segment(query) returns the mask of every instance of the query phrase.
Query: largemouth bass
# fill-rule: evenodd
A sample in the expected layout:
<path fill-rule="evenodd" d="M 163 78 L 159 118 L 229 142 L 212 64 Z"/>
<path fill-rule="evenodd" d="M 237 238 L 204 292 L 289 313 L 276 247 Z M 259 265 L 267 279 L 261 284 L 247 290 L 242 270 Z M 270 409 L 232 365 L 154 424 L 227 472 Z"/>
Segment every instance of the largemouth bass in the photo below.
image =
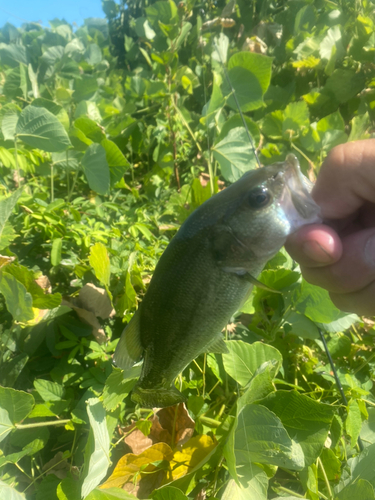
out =
<path fill-rule="evenodd" d="M 120 368 L 127 369 L 143 358 L 142 372 L 132 392 L 132 400 L 146 407 L 167 407 L 181 402 L 186 399 L 175 387 L 173 383 L 178 374 L 194 359 L 203 352 L 228 352 L 221 333 L 230 318 L 247 298 L 257 277 L 267 262 L 280 250 L 289 234 L 306 224 L 319 222 L 319 208 L 310 196 L 306 178 L 301 174 L 297 158 L 289 154 L 285 161 L 245 173 L 239 180 L 204 203 L 188 217 L 168 246 L 159 261 L 143 301 L 122 334 L 114 355 L 114 361 Z"/>

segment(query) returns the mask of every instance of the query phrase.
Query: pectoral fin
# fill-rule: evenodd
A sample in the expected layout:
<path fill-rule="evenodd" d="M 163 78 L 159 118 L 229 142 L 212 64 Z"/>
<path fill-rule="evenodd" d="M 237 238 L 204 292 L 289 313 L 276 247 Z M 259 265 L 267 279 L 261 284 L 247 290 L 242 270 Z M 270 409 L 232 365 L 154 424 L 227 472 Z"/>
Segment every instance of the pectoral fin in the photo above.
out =
<path fill-rule="evenodd" d="M 243 279 L 251 283 L 255 286 L 263 289 L 270 292 L 275 293 L 281 294 L 281 292 L 266 285 L 261 282 L 248 273 L 247 273 L 243 275 Z"/>
<path fill-rule="evenodd" d="M 236 274 L 242 278 L 243 279 L 251 283 L 255 286 L 263 289 L 270 292 L 275 293 L 281 294 L 281 292 L 270 287 L 269 287 L 258 280 L 249 273 L 246 269 L 239 267 L 230 267 L 226 266 L 221 268 L 223 269 L 223 270 L 230 273 Z"/>
<path fill-rule="evenodd" d="M 208 345 L 208 346 L 205 350 L 205 352 L 214 353 L 219 353 L 223 354 L 225 353 L 229 353 L 229 351 L 220 333 L 220 336 L 214 339 L 214 341 Z"/>
<path fill-rule="evenodd" d="M 131 398 L 133 402 L 137 403 L 144 407 L 149 408 L 162 408 L 172 406 L 178 404 L 182 402 L 186 402 L 186 397 L 179 391 L 173 386 L 168 388 L 160 387 L 156 387 L 153 389 L 145 389 L 141 387 L 136 385 L 132 392 Z"/>
<path fill-rule="evenodd" d="M 139 322 L 139 313 L 137 310 L 129 323 L 125 328 L 117 345 L 114 355 L 114 361 L 116 365 L 124 370 L 131 368 L 136 362 L 140 361 L 144 350 L 141 344 Z"/>

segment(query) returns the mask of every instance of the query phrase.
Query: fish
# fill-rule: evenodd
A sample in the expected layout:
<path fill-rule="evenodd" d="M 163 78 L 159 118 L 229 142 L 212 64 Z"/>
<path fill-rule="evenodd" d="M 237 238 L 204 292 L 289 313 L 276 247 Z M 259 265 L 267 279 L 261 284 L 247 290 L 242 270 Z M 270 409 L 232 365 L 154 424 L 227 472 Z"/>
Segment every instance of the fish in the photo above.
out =
<path fill-rule="evenodd" d="M 204 352 L 223 353 L 228 352 L 222 334 L 223 329 L 233 315 L 247 299 L 254 285 L 262 285 L 256 279 L 265 265 L 283 246 L 288 235 L 307 224 L 320 222 L 319 208 L 312 198 L 308 179 L 302 175 L 297 158 L 290 153 L 284 161 L 246 172 L 241 178 L 203 203 L 186 219 L 161 256 L 142 302 L 123 332 L 115 350 L 114 363 L 125 371 L 143 359 L 141 374 L 134 387 L 131 396 L 132 401 L 148 408 L 171 406 L 185 401 L 185 397 L 174 385 L 175 379 L 191 361 Z"/>

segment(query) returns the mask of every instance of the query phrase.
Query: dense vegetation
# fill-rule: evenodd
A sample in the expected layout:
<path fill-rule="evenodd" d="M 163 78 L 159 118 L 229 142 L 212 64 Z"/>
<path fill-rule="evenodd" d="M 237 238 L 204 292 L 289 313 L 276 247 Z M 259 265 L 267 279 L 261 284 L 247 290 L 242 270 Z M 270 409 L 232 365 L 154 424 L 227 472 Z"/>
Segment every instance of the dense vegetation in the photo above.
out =
<path fill-rule="evenodd" d="M 180 376 L 176 383 L 188 399 L 187 404 L 154 412 L 133 405 L 129 395 L 140 369 L 136 367 L 126 374 L 113 366 L 111 358 L 124 325 L 130 320 L 148 285 L 158 259 L 182 221 L 207 198 L 257 165 L 224 71 L 226 66 L 262 164 L 283 160 L 289 151 L 297 155 L 303 170 L 312 180 L 329 150 L 337 144 L 371 136 L 375 115 L 375 4 L 368 0 L 259 0 L 201 1 L 103 0 L 106 19 L 88 19 L 76 30 L 63 20 L 53 20 L 49 29 L 30 23 L 18 29 L 8 23 L 0 31 L 0 500 L 107 500 L 140 498 L 172 500 L 299 498 L 320 499 L 375 499 L 375 463 L 374 322 L 338 311 L 324 291 L 303 281 L 296 263 L 282 250 L 266 267 L 259 280 L 283 294 L 276 294 L 257 288 L 225 332 L 230 355 L 201 354 Z M 323 329 L 348 401 L 344 406 L 317 332 Z M 357 444 L 361 435 L 364 450 Z"/>

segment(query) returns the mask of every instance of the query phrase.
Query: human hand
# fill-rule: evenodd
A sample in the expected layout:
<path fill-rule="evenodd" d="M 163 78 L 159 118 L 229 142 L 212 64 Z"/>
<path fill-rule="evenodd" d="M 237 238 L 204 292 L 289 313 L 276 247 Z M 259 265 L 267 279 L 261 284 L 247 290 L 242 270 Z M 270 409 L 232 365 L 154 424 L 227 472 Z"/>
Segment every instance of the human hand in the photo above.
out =
<path fill-rule="evenodd" d="M 325 224 L 306 225 L 287 238 L 286 249 L 300 265 L 303 276 L 308 282 L 329 290 L 332 301 L 339 309 L 361 315 L 375 315 L 375 138 L 345 144 L 335 147 L 329 154 L 322 166 L 312 193 L 313 198 L 321 208 L 321 214 Z"/>

